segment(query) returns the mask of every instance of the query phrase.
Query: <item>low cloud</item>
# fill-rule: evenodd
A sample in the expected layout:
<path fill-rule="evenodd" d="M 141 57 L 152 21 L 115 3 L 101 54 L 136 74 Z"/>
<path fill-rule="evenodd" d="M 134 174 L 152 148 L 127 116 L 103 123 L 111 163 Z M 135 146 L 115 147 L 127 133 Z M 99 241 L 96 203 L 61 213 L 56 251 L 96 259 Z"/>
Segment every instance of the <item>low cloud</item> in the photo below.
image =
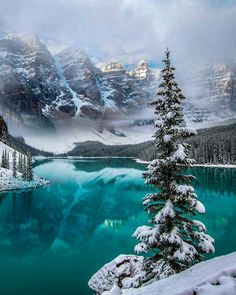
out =
<path fill-rule="evenodd" d="M 10 32 L 21 31 L 32 32 L 37 34 L 54 48 L 65 45 L 86 48 L 92 57 L 99 62 L 106 62 L 114 59 L 127 64 L 136 62 L 143 58 L 160 63 L 163 52 L 168 45 L 172 49 L 175 64 L 182 69 L 211 61 L 222 59 L 235 59 L 236 33 L 236 5 L 235 1 L 199 0 L 171 0 L 167 1 L 157 0 L 49 0 L 0 0 L 0 22 L 2 35 Z"/>

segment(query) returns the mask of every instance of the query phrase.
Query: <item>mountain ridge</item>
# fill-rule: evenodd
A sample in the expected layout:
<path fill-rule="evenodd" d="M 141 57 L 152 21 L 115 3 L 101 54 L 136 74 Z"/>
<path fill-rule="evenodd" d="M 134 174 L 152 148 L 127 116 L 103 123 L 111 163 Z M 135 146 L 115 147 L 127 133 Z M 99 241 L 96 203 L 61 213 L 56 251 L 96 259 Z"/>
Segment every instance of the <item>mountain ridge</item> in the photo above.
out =
<path fill-rule="evenodd" d="M 129 136 L 129 132 L 125 131 L 136 125 L 141 126 L 152 122 L 154 115 L 148 111 L 150 103 L 155 97 L 159 82 L 160 70 L 150 68 L 146 60 L 142 60 L 132 69 L 127 69 L 121 64 L 115 61 L 111 62 L 100 68 L 95 66 L 85 50 L 74 48 L 67 48 L 56 54 L 52 54 L 45 43 L 38 36 L 23 34 L 10 34 L 0 40 L 0 111 L 10 127 L 11 131 L 26 127 L 38 130 L 44 129 L 56 132 L 63 125 L 70 125 L 72 121 L 75 130 L 81 126 L 86 129 L 87 119 L 92 121 L 94 126 L 94 134 L 101 133 L 105 128 L 112 136 L 121 137 Z M 190 83 L 192 91 L 187 91 L 187 98 L 184 104 L 184 113 L 187 124 L 202 127 L 228 119 L 236 117 L 236 64 L 227 65 L 223 64 L 209 65 L 189 74 Z"/>

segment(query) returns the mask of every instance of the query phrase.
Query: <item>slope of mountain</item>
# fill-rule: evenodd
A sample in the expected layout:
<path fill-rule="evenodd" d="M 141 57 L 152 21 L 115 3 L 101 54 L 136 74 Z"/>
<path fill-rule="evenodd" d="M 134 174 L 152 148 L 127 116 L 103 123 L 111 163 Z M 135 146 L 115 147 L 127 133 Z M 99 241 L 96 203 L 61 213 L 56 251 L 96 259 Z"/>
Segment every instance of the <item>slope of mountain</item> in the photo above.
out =
<path fill-rule="evenodd" d="M 71 114 L 75 114 L 75 106 L 71 102 L 72 95 L 69 91 L 61 82 L 52 56 L 45 45 L 35 36 L 21 35 L 16 35 L 12 34 L 0 40 L 0 105 L 3 113 L 8 115 L 16 121 L 35 126 L 45 124 L 48 126 L 50 123 L 50 119 Z M 63 105 L 67 106 L 67 112 L 64 112 Z"/>
<path fill-rule="evenodd" d="M 1 144 L 0 153 L 6 144 L 11 154 L 13 149 L 14 149 L 21 153 L 25 154 L 28 152 L 29 152 L 34 156 L 42 155 L 43 156 L 50 156 L 53 154 L 42 150 L 39 150 L 30 146 L 26 144 L 23 138 L 19 138 L 15 137 L 10 134 L 9 134 L 7 125 L 4 119 L 0 116 L 0 146 Z"/>
<path fill-rule="evenodd" d="M 200 123 L 201 126 L 205 122 L 209 123 L 213 122 L 215 124 L 216 122 L 235 117 L 236 115 L 236 64 L 233 62 L 229 63 L 217 63 L 205 66 L 194 71 L 187 82 L 190 84 L 191 91 L 190 96 L 190 100 L 188 100 L 185 109 L 185 116 L 187 121 L 195 123 Z"/>

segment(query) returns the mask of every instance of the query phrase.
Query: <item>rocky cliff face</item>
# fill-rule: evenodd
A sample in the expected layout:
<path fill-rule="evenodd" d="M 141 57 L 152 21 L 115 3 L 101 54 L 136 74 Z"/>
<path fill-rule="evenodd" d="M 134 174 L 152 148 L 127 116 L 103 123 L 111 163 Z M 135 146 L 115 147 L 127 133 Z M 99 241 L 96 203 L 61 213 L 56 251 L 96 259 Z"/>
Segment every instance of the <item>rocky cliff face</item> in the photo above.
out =
<path fill-rule="evenodd" d="M 131 73 L 125 70 L 121 64 L 116 63 L 112 63 L 108 65 L 102 70 L 95 67 L 84 50 L 74 49 L 67 49 L 56 56 L 52 56 L 44 43 L 34 36 L 25 35 L 11 34 L 0 40 L 0 103 L 3 114 L 20 123 L 39 126 L 52 124 L 56 121 L 81 116 L 88 117 L 92 119 L 102 118 L 104 120 L 115 115 L 126 114 L 147 104 L 150 100 L 152 93 L 150 86 L 155 81 L 154 76 L 150 80 L 151 74 L 147 64 L 138 65 L 137 69 L 143 66 L 145 74 L 139 74 L 138 70 Z"/>
<path fill-rule="evenodd" d="M 15 119 L 26 122 L 30 124 L 49 124 L 51 119 L 75 114 L 76 110 L 75 106 L 71 101 L 72 96 L 69 90 L 61 82 L 53 57 L 44 44 L 36 36 L 8 35 L 7 37 L 0 40 L 0 104 L 2 109 Z M 62 108 L 66 106 L 66 111 Z"/>
<path fill-rule="evenodd" d="M 192 92 L 186 106 L 186 116 L 188 120 L 198 123 L 228 119 L 236 116 L 236 63 L 217 63 L 209 65 L 197 70 L 190 76 Z"/>

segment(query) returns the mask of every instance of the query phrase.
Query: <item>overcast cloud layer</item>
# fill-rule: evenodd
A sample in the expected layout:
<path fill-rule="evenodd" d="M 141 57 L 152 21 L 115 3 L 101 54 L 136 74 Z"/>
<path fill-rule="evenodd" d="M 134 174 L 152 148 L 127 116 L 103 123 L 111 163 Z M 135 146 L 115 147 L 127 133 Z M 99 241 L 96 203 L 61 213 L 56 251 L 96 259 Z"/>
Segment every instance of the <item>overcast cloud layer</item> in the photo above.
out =
<path fill-rule="evenodd" d="M 62 44 L 86 48 L 93 57 L 96 62 L 106 62 L 112 60 L 117 60 L 125 64 L 136 62 L 142 58 L 159 63 L 164 49 L 168 46 L 172 51 L 176 65 L 195 64 L 208 62 L 223 58 L 235 59 L 236 33 L 236 1 L 218 0 L 130 0 L 0 0 L 0 29 L 2 34 L 19 31 L 25 31 L 35 33 L 52 45 Z"/>

